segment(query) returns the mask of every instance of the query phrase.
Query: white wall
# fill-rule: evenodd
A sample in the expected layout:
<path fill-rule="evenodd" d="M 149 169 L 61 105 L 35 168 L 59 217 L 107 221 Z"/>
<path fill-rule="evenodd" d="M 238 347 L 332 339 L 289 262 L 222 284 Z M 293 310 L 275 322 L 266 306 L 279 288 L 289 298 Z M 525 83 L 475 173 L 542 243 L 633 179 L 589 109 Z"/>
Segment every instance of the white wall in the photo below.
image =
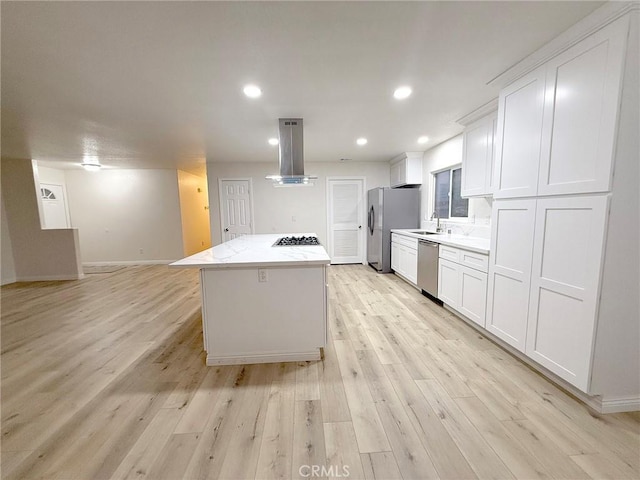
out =
<path fill-rule="evenodd" d="M 278 169 L 277 163 L 254 162 L 238 163 L 207 163 L 207 174 L 209 189 L 212 243 L 217 244 L 221 243 L 218 178 L 252 178 L 253 188 L 255 233 L 275 233 L 316 232 L 322 244 L 327 245 L 326 221 L 326 176 L 336 177 L 343 176 L 366 176 L 366 189 L 389 185 L 390 181 L 389 163 L 385 162 L 309 162 L 305 163 L 305 174 L 319 176 L 312 187 L 274 187 L 272 181 L 265 179 L 266 175 L 277 173 Z"/>
<path fill-rule="evenodd" d="M 426 151 L 423 158 L 423 184 L 421 188 L 421 228 L 430 228 L 435 224 L 429 220 L 434 209 L 432 195 L 433 173 L 452 166 L 461 164 L 463 150 L 462 135 L 458 135 Z M 474 236 L 489 237 L 490 233 L 488 226 L 491 215 L 491 200 L 486 198 L 469 198 L 469 222 L 449 219 L 442 221 L 455 233 L 466 233 Z"/>
<path fill-rule="evenodd" d="M 211 233 L 208 207 L 209 203 L 207 183 L 206 177 L 202 177 L 186 172 L 179 170 L 177 171 L 182 227 L 182 232 L 184 255 L 188 256 L 211 247 Z"/>
<path fill-rule="evenodd" d="M 1 195 L 1 225 L 0 225 L 1 241 L 0 248 L 1 246 L 0 263 L 1 268 L 0 279 L 0 285 L 12 283 L 16 281 L 16 276 L 13 252 L 9 230 L 9 226 L 5 209 L 4 194 Z"/>
<path fill-rule="evenodd" d="M 15 160 L 3 159 L 1 164 L 2 174 L 2 192 L 6 217 L 13 253 L 17 281 L 77 279 L 82 277 L 77 229 L 60 229 L 42 230 L 39 209 L 39 184 L 35 167 L 31 160 Z"/>
<path fill-rule="evenodd" d="M 166 263 L 183 257 L 182 230 L 176 170 L 146 169 L 103 169 L 97 172 L 89 172 L 82 170 L 66 170 L 65 175 L 72 226 L 79 228 L 82 263 Z"/>
<path fill-rule="evenodd" d="M 65 188 L 66 182 L 65 171 L 57 168 L 47 167 L 44 162 L 38 161 L 37 164 L 38 170 L 38 174 L 39 182 L 42 183 L 61 185 Z"/>

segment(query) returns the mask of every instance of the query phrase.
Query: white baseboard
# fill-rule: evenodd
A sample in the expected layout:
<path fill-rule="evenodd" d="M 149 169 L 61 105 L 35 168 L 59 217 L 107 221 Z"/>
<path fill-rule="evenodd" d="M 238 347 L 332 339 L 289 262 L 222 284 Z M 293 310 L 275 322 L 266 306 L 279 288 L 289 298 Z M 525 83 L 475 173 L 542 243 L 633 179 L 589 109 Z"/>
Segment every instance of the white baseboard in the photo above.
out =
<path fill-rule="evenodd" d="M 206 366 L 227 365 L 266 363 L 296 362 L 299 361 L 316 361 L 321 359 L 321 354 L 319 349 L 309 352 L 296 352 L 288 353 L 266 354 L 261 354 L 241 356 L 221 356 L 207 355 L 206 362 Z"/>
<path fill-rule="evenodd" d="M 599 411 L 604 414 L 611 413 L 618 413 L 625 412 L 640 411 L 640 396 L 624 396 L 620 397 L 615 397 L 599 398 Z"/>
<path fill-rule="evenodd" d="M 174 262 L 178 259 L 171 260 L 142 260 L 132 261 L 128 260 L 118 261 L 111 261 L 89 262 L 83 262 L 81 266 L 119 266 L 123 265 L 127 266 L 132 265 L 166 265 Z"/>
<path fill-rule="evenodd" d="M 17 280 L 15 276 L 10 276 L 12 277 L 4 278 L 2 280 L 1 285 L 6 285 L 17 282 Z"/>
<path fill-rule="evenodd" d="M 84 278 L 84 274 L 77 275 L 45 275 L 17 277 L 16 282 L 24 282 L 47 281 L 61 281 L 78 280 Z"/>

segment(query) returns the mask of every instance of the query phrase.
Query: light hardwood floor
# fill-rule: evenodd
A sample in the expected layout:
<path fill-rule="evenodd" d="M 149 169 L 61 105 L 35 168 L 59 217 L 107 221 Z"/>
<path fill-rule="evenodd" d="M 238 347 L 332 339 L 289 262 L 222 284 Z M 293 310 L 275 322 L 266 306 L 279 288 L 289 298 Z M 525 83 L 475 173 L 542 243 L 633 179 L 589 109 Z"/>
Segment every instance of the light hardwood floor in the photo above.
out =
<path fill-rule="evenodd" d="M 330 341 L 320 362 L 214 367 L 204 366 L 197 272 L 148 266 L 130 267 L 111 274 L 90 275 L 80 281 L 18 284 L 2 287 L 1 359 L 2 375 L 2 479 L 100 479 L 115 478 L 188 479 L 315 478 L 312 465 L 324 466 L 324 476 L 349 479 L 442 478 L 456 479 L 557 478 L 640 478 L 640 414 L 597 415 L 393 275 L 380 275 L 365 266 L 330 266 Z"/>

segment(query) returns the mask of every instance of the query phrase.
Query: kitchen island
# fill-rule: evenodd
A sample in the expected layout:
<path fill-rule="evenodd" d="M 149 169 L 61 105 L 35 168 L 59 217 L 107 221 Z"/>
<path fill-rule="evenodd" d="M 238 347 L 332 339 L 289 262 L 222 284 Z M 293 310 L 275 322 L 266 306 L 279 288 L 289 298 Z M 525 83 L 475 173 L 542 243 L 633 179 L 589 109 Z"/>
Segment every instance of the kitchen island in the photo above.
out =
<path fill-rule="evenodd" d="M 219 365 L 314 360 L 320 359 L 320 349 L 326 345 L 327 331 L 327 291 L 326 268 L 331 259 L 321 245 L 306 246 L 273 246 L 277 240 L 286 236 L 314 236 L 307 234 L 271 234 L 242 236 L 173 263 L 169 267 L 200 268 L 204 346 L 207 353 L 206 365 Z"/>

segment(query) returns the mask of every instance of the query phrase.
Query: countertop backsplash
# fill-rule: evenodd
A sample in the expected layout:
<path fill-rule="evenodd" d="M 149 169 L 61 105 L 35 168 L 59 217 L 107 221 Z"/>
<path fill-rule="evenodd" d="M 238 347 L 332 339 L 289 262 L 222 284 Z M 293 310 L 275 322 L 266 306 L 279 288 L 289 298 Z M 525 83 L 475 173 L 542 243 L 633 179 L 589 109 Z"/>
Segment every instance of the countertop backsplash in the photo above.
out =
<path fill-rule="evenodd" d="M 446 219 L 441 219 L 440 222 L 441 227 L 444 227 L 444 234 L 450 229 L 451 233 L 480 238 L 490 239 L 491 233 L 489 218 L 476 219 L 476 223 L 467 223 L 451 222 Z M 422 221 L 420 228 L 431 231 L 436 231 L 436 221 Z"/>

